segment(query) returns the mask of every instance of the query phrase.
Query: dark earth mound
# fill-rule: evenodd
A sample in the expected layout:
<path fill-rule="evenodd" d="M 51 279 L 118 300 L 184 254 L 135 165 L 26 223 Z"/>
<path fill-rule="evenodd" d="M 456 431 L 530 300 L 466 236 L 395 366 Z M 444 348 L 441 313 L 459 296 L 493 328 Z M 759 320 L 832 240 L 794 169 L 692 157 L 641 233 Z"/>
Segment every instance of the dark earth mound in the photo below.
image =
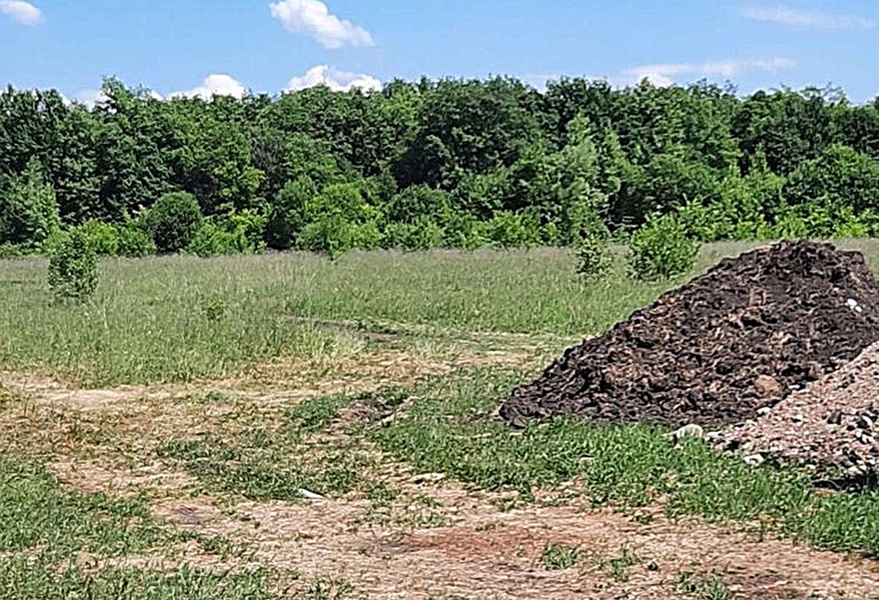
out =
<path fill-rule="evenodd" d="M 729 424 L 756 417 L 760 408 L 773 406 L 794 391 L 849 362 L 879 338 L 879 287 L 860 252 L 842 252 L 830 245 L 803 241 L 786 242 L 721 261 L 716 267 L 682 287 L 666 293 L 651 306 L 636 313 L 604 335 L 569 349 L 536 380 L 516 388 L 500 409 L 500 416 L 513 426 L 524 426 L 528 419 L 544 419 L 561 413 L 604 422 L 644 422 L 675 426 L 693 423 L 704 425 Z"/>

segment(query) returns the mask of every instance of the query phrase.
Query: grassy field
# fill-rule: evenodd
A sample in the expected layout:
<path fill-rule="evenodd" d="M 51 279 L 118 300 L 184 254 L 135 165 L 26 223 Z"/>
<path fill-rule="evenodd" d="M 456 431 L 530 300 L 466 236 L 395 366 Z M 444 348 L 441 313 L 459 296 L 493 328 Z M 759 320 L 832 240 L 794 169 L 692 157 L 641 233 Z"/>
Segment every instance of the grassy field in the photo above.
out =
<path fill-rule="evenodd" d="M 0 531 L 0 598 L 200 598 L 384 598 L 403 591 L 412 598 L 567 598 L 575 588 L 585 597 L 623 597 L 648 591 L 656 598 L 820 598 L 879 598 L 879 580 L 872 558 L 879 556 L 879 493 L 831 493 L 813 489 L 806 473 L 752 467 L 694 441 L 676 447 L 660 430 L 643 427 L 601 427 L 564 419 L 514 432 L 490 417 L 507 393 L 575 339 L 603 331 L 677 282 L 649 286 L 627 280 L 621 268 L 604 283 L 588 284 L 575 277 L 575 259 L 563 250 L 524 252 L 363 253 L 346 256 L 336 263 L 302 254 L 200 260 L 189 257 L 103 262 L 99 295 L 85 306 L 52 305 L 41 260 L 0 261 Z M 751 246 L 727 244 L 703 248 L 699 270 Z M 873 267 L 879 267 L 879 243 L 847 242 L 840 245 L 863 249 Z"/>
<path fill-rule="evenodd" d="M 178 257 L 103 261 L 98 296 L 84 307 L 54 306 L 45 281 L 46 262 L 38 259 L 4 261 L 0 273 L 0 361 L 6 369 L 38 371 L 84 385 L 185 381 L 226 375 L 278 357 L 313 357 L 358 351 L 362 331 L 426 332 L 431 336 L 494 333 L 551 334 L 569 339 L 600 333 L 632 311 L 647 304 L 673 283 L 650 285 L 632 283 L 621 270 L 603 283 L 590 285 L 575 275 L 575 259 L 568 251 L 543 249 L 525 252 L 434 252 L 421 254 L 379 253 L 348 254 L 335 264 L 313 255 L 297 254 L 219 258 L 206 261 L 192 257 Z M 701 256 L 700 269 L 747 246 L 733 244 L 707 248 Z"/>

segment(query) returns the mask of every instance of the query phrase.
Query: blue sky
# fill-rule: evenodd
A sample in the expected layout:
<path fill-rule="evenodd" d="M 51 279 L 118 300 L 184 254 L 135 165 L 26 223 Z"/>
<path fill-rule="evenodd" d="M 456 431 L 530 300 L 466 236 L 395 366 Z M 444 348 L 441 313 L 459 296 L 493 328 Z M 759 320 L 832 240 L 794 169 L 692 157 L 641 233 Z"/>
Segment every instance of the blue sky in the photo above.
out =
<path fill-rule="evenodd" d="M 354 86 L 370 88 L 397 77 L 410 80 L 425 76 L 483 77 L 492 74 L 515 75 L 535 84 L 563 75 L 605 78 L 620 86 L 646 76 L 659 84 L 699 80 L 733 81 L 744 94 L 759 88 L 834 84 L 843 87 L 854 101 L 865 101 L 879 94 L 879 3 L 874 0 L 787 0 L 786 4 L 765 0 L 620 0 L 616 2 L 580 0 L 445 0 L 441 2 L 402 0 L 161 0 L 0 0 L 0 83 L 23 88 L 56 88 L 68 97 L 91 101 L 104 76 L 116 76 L 130 86 L 144 85 L 162 95 L 259 92 L 275 93 L 324 82 L 339 88 Z"/>

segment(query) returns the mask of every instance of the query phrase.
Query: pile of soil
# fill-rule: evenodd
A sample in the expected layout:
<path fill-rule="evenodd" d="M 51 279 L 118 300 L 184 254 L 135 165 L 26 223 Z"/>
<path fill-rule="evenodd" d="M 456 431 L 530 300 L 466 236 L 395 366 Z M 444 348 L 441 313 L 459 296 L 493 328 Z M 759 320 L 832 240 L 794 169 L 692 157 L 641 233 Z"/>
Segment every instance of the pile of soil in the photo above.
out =
<path fill-rule="evenodd" d="M 879 447 L 876 443 L 874 429 L 879 418 L 879 344 L 873 344 L 855 359 L 833 373 L 791 395 L 756 419 L 726 429 L 713 437 L 722 450 L 741 452 L 747 458 L 811 467 L 817 476 L 832 477 L 862 477 L 879 472 Z"/>
<path fill-rule="evenodd" d="M 723 425 L 755 418 L 761 408 L 774 406 L 793 391 L 841 367 L 879 338 L 879 286 L 859 252 L 842 252 L 831 245 L 802 241 L 785 242 L 728 259 L 681 288 L 668 292 L 648 308 L 639 311 L 601 337 L 590 339 L 568 350 L 536 380 L 516 388 L 500 408 L 500 416 L 513 426 L 524 426 L 528 419 L 543 419 L 564 413 L 603 422 L 647 422 L 678 427 L 686 424 Z"/>

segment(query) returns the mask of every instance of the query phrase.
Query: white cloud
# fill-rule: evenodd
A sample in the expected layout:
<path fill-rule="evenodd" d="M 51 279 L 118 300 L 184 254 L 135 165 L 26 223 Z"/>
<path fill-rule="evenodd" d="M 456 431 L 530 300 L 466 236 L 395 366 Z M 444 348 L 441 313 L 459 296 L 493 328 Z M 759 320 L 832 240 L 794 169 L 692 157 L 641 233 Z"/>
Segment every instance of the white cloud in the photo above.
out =
<path fill-rule="evenodd" d="M 312 36 L 328 49 L 336 49 L 348 44 L 355 46 L 373 46 L 374 42 L 370 33 L 361 27 L 330 13 L 327 5 L 319 0 L 282 0 L 269 5 L 273 17 L 277 19 L 290 31 L 297 33 L 306 33 Z"/>
<path fill-rule="evenodd" d="M 522 82 L 536 89 L 538 92 L 543 93 L 547 90 L 549 82 L 557 82 L 560 78 L 560 76 L 556 74 L 539 74 L 526 73 L 517 77 Z"/>
<path fill-rule="evenodd" d="M 673 84 L 678 76 L 703 77 L 716 77 L 731 78 L 749 70 L 775 71 L 780 69 L 791 68 L 796 65 L 795 61 L 785 58 L 769 58 L 767 59 L 745 59 L 704 62 L 700 63 L 673 63 L 645 65 L 626 70 L 621 77 L 617 78 L 623 85 L 637 83 L 646 78 L 656 86 L 669 86 Z"/>
<path fill-rule="evenodd" d="M 287 91 L 296 91 L 321 85 L 325 85 L 334 91 L 349 91 L 353 89 L 359 89 L 365 91 L 380 91 L 383 83 L 378 79 L 369 75 L 353 73 L 338 70 L 325 65 L 319 65 L 310 69 L 302 76 L 296 76 L 292 78 L 285 89 Z"/>
<path fill-rule="evenodd" d="M 39 24 L 43 21 L 42 12 L 39 8 L 28 2 L 21 0 L 0 0 L 0 12 L 18 23 L 31 26 Z"/>
<path fill-rule="evenodd" d="M 65 97 L 63 97 L 65 104 L 69 105 L 75 102 L 91 109 L 109 100 L 108 96 L 100 89 L 83 89 L 78 91 L 73 95 L 72 100 Z M 149 89 L 146 93 L 147 97 L 159 100 L 165 100 L 162 95 Z"/>
<path fill-rule="evenodd" d="M 805 11 L 782 7 L 749 7 L 744 10 L 744 16 L 750 19 L 765 22 L 769 22 L 789 26 L 807 28 L 846 29 L 871 28 L 876 26 L 876 21 L 858 16 L 812 11 Z"/>
<path fill-rule="evenodd" d="M 243 84 L 227 74 L 211 74 L 203 81 L 201 85 L 191 90 L 179 92 L 175 92 L 169 95 L 169 98 L 192 97 L 196 97 L 209 100 L 215 95 L 220 96 L 229 96 L 240 99 L 246 95 L 247 91 Z"/>
<path fill-rule="evenodd" d="M 98 104 L 109 99 L 107 97 L 100 89 L 87 89 L 85 90 L 81 90 L 76 93 L 73 98 L 74 101 L 85 106 L 90 109 L 95 107 Z"/>

